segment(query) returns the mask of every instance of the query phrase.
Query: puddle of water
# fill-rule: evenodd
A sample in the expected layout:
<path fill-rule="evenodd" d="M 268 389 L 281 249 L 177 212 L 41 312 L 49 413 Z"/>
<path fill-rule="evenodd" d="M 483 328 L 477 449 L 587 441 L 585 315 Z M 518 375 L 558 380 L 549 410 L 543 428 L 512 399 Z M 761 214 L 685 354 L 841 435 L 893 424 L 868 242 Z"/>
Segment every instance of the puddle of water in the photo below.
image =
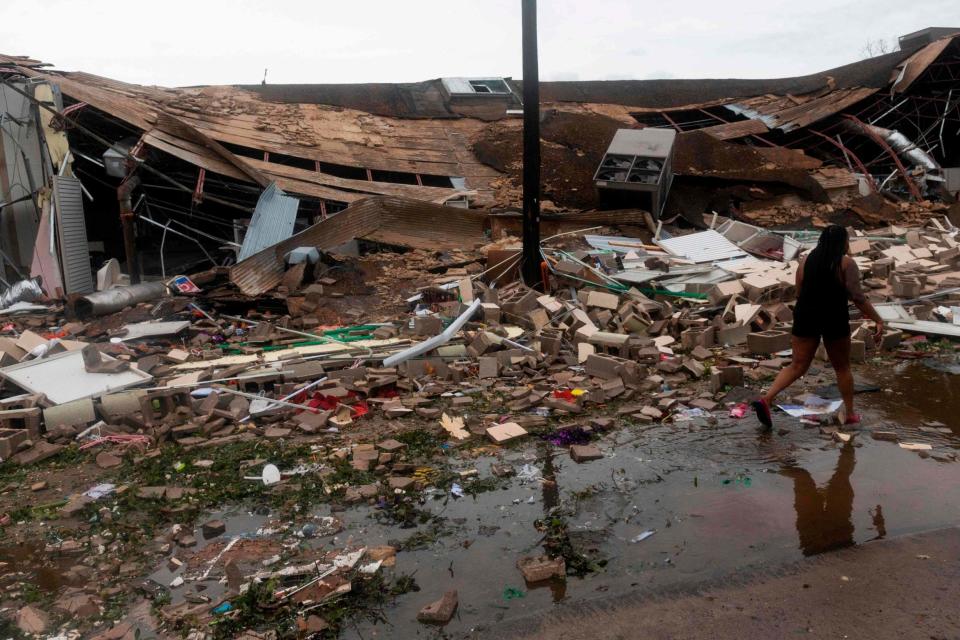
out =
<path fill-rule="evenodd" d="M 68 571 L 73 565 L 78 564 L 82 557 L 57 556 L 46 552 L 43 541 L 0 546 L 0 564 L 2 562 L 4 582 L 8 579 L 13 582 L 24 581 L 45 592 L 55 592 L 62 587 L 72 585 Z"/>
<path fill-rule="evenodd" d="M 896 444 L 872 440 L 865 430 L 849 445 L 838 445 L 792 419 L 779 416 L 778 425 L 790 431 L 783 435 L 760 434 L 752 417 L 740 420 L 722 419 L 714 427 L 698 422 L 616 429 L 598 442 L 606 457 L 583 465 L 573 462 L 565 451 L 531 440 L 524 447 L 504 452 L 502 459 L 482 458 L 468 462 L 488 478 L 492 462 L 508 462 L 518 470 L 532 464 L 534 479 L 514 478 L 505 487 L 473 497 L 429 495 L 421 508 L 443 518 L 444 535 L 424 538 L 425 547 L 398 553 L 395 573 L 412 574 L 422 590 L 402 596 L 383 610 L 389 625 L 360 622 L 344 631 L 344 638 L 444 636 L 471 637 L 503 621 L 550 611 L 554 607 L 632 591 L 653 591 L 728 575 L 755 566 L 772 566 L 876 539 L 960 523 L 960 467 L 899 448 Z M 960 407 L 960 379 L 913 363 L 876 373 L 876 385 L 898 390 L 857 396 L 869 427 L 897 431 L 903 440 L 929 441 L 939 453 L 952 453 L 960 446 L 960 428 L 953 416 Z M 543 554 L 543 535 L 533 525 L 556 505 L 574 513 L 568 519 L 571 542 L 608 560 L 604 571 L 558 583 L 527 586 L 515 564 L 520 557 Z M 303 549 L 342 549 L 347 546 L 396 544 L 417 533 L 430 534 L 427 523 L 408 528 L 377 521 L 378 509 L 363 504 L 335 514 L 345 527 L 338 534 L 299 543 Z M 460 603 L 457 615 L 442 631 L 417 624 L 417 611 L 449 589 L 457 589 Z M 253 532 L 269 523 L 269 517 L 225 512 L 209 515 L 226 521 L 226 534 L 206 542 L 197 528 L 198 554 L 208 545 Z M 202 585 L 213 600 L 221 593 L 222 561 Z M 952 433 L 919 429 L 932 419 L 951 425 Z M 177 575 L 163 567 L 151 577 L 166 585 Z M 199 585 L 190 582 L 173 591 L 175 603 Z M 267 536 L 276 542 L 290 541 L 290 530 Z M 506 599 L 506 588 L 519 589 L 525 597 Z M 630 542 L 651 529 L 655 534 L 639 542 Z M 324 508 L 313 515 L 330 515 Z"/>
<path fill-rule="evenodd" d="M 600 440 L 606 458 L 578 466 L 560 449 L 551 464 L 557 483 L 544 489 L 518 485 L 447 506 L 446 516 L 466 517 L 470 523 L 506 525 L 502 533 L 483 539 L 468 527 L 440 540 L 432 550 L 398 554 L 397 571 L 414 574 L 424 591 L 404 596 L 385 611 L 391 627 L 363 625 L 344 634 L 346 638 L 412 637 L 424 631 L 414 620 L 418 609 L 447 589 L 459 589 L 459 613 L 443 631 L 450 637 L 469 637 L 499 621 L 549 611 L 552 607 L 629 591 L 650 591 L 720 577 L 754 566 L 773 566 L 871 540 L 957 524 L 960 520 L 960 466 L 923 458 L 892 443 L 872 440 L 866 429 L 849 445 L 836 444 L 795 420 L 783 417 L 777 422 L 790 430 L 786 435 L 759 435 L 752 420 L 723 420 L 715 427 L 693 423 L 622 430 Z M 880 392 L 857 396 L 869 427 L 899 432 L 901 439 L 931 442 L 939 452 L 953 452 L 960 444 L 956 435 L 921 431 L 922 421 L 940 420 L 957 428 L 949 415 L 949 398 L 960 398 L 959 379 L 913 364 L 894 369 L 890 380 L 878 375 L 877 385 L 899 389 L 903 396 Z M 572 539 L 584 533 L 608 561 L 605 571 L 580 579 L 569 577 L 559 602 L 547 587 L 528 590 L 514 564 L 519 557 L 543 552 L 532 522 L 557 503 L 576 508 L 569 521 Z M 501 596 L 505 585 L 526 590 L 526 598 L 506 601 Z M 508 454 L 516 463 L 535 455 L 535 446 Z M 637 544 L 629 541 L 648 529 L 656 533 Z M 538 504 L 526 504 L 531 495 Z"/>

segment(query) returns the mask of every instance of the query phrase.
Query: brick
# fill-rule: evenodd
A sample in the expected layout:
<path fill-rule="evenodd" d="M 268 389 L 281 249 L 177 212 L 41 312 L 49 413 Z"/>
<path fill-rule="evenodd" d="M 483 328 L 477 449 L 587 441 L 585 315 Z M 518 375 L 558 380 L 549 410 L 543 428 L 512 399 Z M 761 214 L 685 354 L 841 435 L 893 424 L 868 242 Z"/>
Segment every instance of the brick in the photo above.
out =
<path fill-rule="evenodd" d="M 508 422 L 490 427 L 486 429 L 487 435 L 496 443 L 500 444 L 528 434 L 520 425 L 514 422 Z"/>
<path fill-rule="evenodd" d="M 656 408 L 652 406 L 645 406 L 641 409 L 640 414 L 657 420 L 661 419 L 663 416 L 663 412 Z"/>
<path fill-rule="evenodd" d="M 619 378 L 623 367 L 618 360 L 612 357 L 597 354 L 593 354 L 588 356 L 584 363 L 584 368 L 587 375 L 604 379 Z"/>
<path fill-rule="evenodd" d="M 387 439 L 377 443 L 376 447 L 382 451 L 392 453 L 405 449 L 407 445 L 394 439 Z"/>
<path fill-rule="evenodd" d="M 685 359 L 683 362 L 683 368 L 691 374 L 695 378 L 701 378 L 705 373 L 705 366 L 695 359 Z"/>
<path fill-rule="evenodd" d="M 587 362 L 596 352 L 596 347 L 592 344 L 585 342 L 581 342 L 577 344 L 578 362 L 583 363 Z"/>
<path fill-rule="evenodd" d="M 469 349 L 474 356 L 482 356 L 498 348 L 501 343 L 500 337 L 490 332 L 483 331 L 478 334 L 471 343 Z"/>
<path fill-rule="evenodd" d="M 31 448 L 13 455 L 11 461 L 17 464 L 24 465 L 30 465 L 45 460 L 58 454 L 64 447 L 64 445 L 50 444 L 45 441 L 41 440 Z"/>
<path fill-rule="evenodd" d="M 525 557 L 517 561 L 517 567 L 523 575 L 524 579 L 528 583 L 535 583 L 556 578 L 561 579 L 565 579 L 566 575 L 565 561 L 563 557 L 553 558 L 543 555 L 534 557 Z"/>
<path fill-rule="evenodd" d="M 458 605 L 458 595 L 456 590 L 452 590 L 444 593 L 443 597 L 423 607 L 417 614 L 417 620 L 421 622 L 428 623 L 445 624 L 452 618 Z"/>
<path fill-rule="evenodd" d="M 558 355 L 562 346 L 562 332 L 553 329 L 545 328 L 540 331 L 540 351 L 545 355 L 555 356 Z"/>
<path fill-rule="evenodd" d="M 538 331 L 549 324 L 550 320 L 546 310 L 539 308 L 531 311 L 526 314 L 527 319 L 530 323 L 535 331 Z"/>
<path fill-rule="evenodd" d="M 770 330 L 766 331 L 747 334 L 747 345 L 748 349 L 751 353 L 762 354 L 770 354 L 789 349 L 792 341 L 790 333 L 778 330 Z"/>
<path fill-rule="evenodd" d="M 619 297 L 614 294 L 598 291 L 591 291 L 587 294 L 586 303 L 587 307 L 599 308 L 611 310 L 616 310 L 619 305 Z"/>
<path fill-rule="evenodd" d="M 400 490 L 405 491 L 413 489 L 416 481 L 413 477 L 391 476 L 388 480 L 388 485 L 391 490 Z"/>
<path fill-rule="evenodd" d="M 710 350 L 702 346 L 698 345 L 690 352 L 691 356 L 696 359 L 702 361 L 713 357 L 715 355 Z"/>
<path fill-rule="evenodd" d="M 481 305 L 481 309 L 483 316 L 483 321 L 488 324 L 495 323 L 499 323 L 501 320 L 502 314 L 500 306 L 498 304 L 487 302 L 483 302 Z"/>
<path fill-rule="evenodd" d="M 575 462 L 582 463 L 603 458 L 603 455 L 599 448 L 594 445 L 588 445 L 571 445 L 569 452 L 570 452 L 570 456 Z"/>
<path fill-rule="evenodd" d="M 499 375 L 500 366 L 497 357 L 483 356 L 478 359 L 479 370 L 478 377 L 482 379 L 495 378 Z"/>
<path fill-rule="evenodd" d="M 556 314 L 564 309 L 564 305 L 551 295 L 542 295 L 537 298 L 537 303 L 549 314 Z"/>
<path fill-rule="evenodd" d="M 697 398 L 687 403 L 692 407 L 694 407 L 702 409 L 706 411 L 713 411 L 717 409 L 719 405 L 715 401 L 704 398 Z"/>
<path fill-rule="evenodd" d="M 569 413 L 578 414 L 583 412 L 583 408 L 579 404 L 558 398 L 548 398 L 543 401 L 543 405 L 552 409 L 563 411 Z"/>

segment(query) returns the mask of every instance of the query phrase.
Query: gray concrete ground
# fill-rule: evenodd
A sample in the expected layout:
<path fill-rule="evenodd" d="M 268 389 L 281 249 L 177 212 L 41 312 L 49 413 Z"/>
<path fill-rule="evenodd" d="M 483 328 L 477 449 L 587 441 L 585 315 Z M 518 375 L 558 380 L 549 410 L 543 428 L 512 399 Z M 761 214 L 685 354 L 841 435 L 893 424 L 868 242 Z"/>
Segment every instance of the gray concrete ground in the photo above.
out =
<path fill-rule="evenodd" d="M 563 614 L 521 623 L 513 628 L 496 630 L 490 637 L 519 637 L 527 640 L 632 639 L 698 639 L 735 638 L 739 640 L 804 637 L 848 639 L 948 640 L 960 637 L 960 528 L 951 528 L 884 541 L 880 541 L 812 558 L 767 575 L 739 576 L 735 582 L 717 582 L 697 590 L 645 599 L 627 597 L 587 607 L 568 609 Z"/>

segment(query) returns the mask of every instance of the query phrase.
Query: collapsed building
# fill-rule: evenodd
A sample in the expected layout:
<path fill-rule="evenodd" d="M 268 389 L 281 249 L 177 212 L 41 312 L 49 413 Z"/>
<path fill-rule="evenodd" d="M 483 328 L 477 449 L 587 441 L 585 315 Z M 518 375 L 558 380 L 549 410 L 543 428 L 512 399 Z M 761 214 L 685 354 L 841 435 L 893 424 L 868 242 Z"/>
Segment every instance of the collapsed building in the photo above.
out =
<path fill-rule="evenodd" d="M 419 628 L 401 625 L 454 623 L 474 634 L 528 589 L 611 568 L 630 576 L 665 562 L 651 543 L 631 566 L 621 549 L 655 535 L 667 547 L 697 539 L 681 527 L 700 518 L 632 519 L 657 494 L 639 492 L 714 475 L 719 487 L 741 482 L 745 463 L 777 478 L 768 455 L 736 457 L 745 429 L 727 429 L 747 415 L 749 400 L 792 360 L 790 325 L 800 256 L 816 242 L 818 226 L 836 222 L 850 228 L 850 254 L 886 327 L 851 316 L 851 361 L 894 372 L 903 363 L 960 373 L 953 344 L 939 339 L 960 337 L 960 205 L 956 204 L 958 43 L 951 29 L 929 29 L 901 38 L 902 50 L 815 75 L 781 80 L 575 82 L 542 84 L 543 213 L 541 283 L 517 282 L 523 85 L 509 78 L 446 78 L 416 84 L 144 88 L 11 56 L 0 57 L 0 469 L 12 472 L 0 493 L 0 526 L 8 541 L 0 587 L 9 596 L 0 621 L 28 633 L 107 639 L 177 635 L 191 638 L 331 637 L 382 603 L 416 589 L 419 576 L 430 597 L 405 596 L 386 634 L 412 638 Z M 790 470 L 796 453 L 839 448 L 848 462 L 868 436 L 849 428 L 828 372 L 809 373 L 802 391 L 780 406 Z M 923 426 L 880 420 L 868 432 L 878 442 L 940 465 L 957 461 L 955 433 L 922 407 Z M 640 530 L 580 527 L 595 505 L 582 492 L 560 492 L 555 452 L 566 451 L 573 465 L 592 464 L 628 514 L 610 520 Z M 813 545 L 798 510 L 797 528 L 804 555 L 853 544 L 852 524 Z M 494 515 L 474 529 L 461 528 L 453 505 L 466 495 Z M 707 545 L 728 513 L 705 515 Z M 699 463 L 684 459 L 697 442 L 715 442 Z M 487 584 L 465 568 L 467 553 L 490 575 Z M 665 459 L 662 473 L 648 459 L 683 450 L 681 457 Z"/>
<path fill-rule="evenodd" d="M 55 298 L 94 290 L 93 270 L 116 257 L 134 282 L 241 262 L 303 229 L 347 212 L 371 196 L 501 213 L 517 207 L 520 197 L 522 82 L 507 78 L 447 78 L 408 84 L 211 86 L 174 89 L 134 85 L 85 73 L 58 71 L 27 57 L 0 56 L 4 102 L 0 184 L 3 194 L 1 255 L 6 282 L 42 275 L 44 291 Z M 869 223 L 889 222 L 900 212 L 890 203 L 950 201 L 960 187 L 960 41 L 950 29 L 927 29 L 901 38 L 901 50 L 808 76 L 771 80 L 681 80 L 542 82 L 543 196 L 547 213 L 642 209 L 664 219 L 681 214 L 697 224 L 702 212 L 738 215 L 796 201 L 826 203 L 854 195 L 853 210 Z M 429 211 L 412 209 L 392 230 L 399 236 L 419 236 L 402 230 Z M 629 149 L 651 136 L 656 138 L 654 158 Z M 442 214 L 423 225 L 439 233 L 457 217 Z"/>

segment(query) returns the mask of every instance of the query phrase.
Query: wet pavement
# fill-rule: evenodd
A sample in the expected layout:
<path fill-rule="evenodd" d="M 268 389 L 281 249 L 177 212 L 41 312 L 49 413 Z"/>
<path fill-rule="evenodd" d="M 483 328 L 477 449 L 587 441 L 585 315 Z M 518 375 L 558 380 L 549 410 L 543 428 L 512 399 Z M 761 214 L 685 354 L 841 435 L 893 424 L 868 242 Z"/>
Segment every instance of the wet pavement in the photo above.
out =
<path fill-rule="evenodd" d="M 384 520 L 382 511 L 366 505 L 331 514 L 328 504 L 315 514 L 341 519 L 343 530 L 308 541 L 313 548 L 341 549 L 348 545 L 406 545 L 398 555 L 394 573 L 413 575 L 421 591 L 404 595 L 381 611 L 387 623 L 358 622 L 343 633 L 345 638 L 488 637 L 498 623 L 546 613 L 580 602 L 631 592 L 650 592 L 715 579 L 753 567 L 772 567 L 851 545 L 960 523 L 960 466 L 951 461 L 960 443 L 960 378 L 913 362 L 900 362 L 887 369 L 871 369 L 869 378 L 881 391 L 856 396 L 865 423 L 851 444 L 835 443 L 815 428 L 779 413 L 774 433 L 760 433 L 752 416 L 739 420 L 723 417 L 714 425 L 700 418 L 671 425 L 628 425 L 617 427 L 597 441 L 605 458 L 578 465 L 563 449 L 533 438 L 495 458 L 470 459 L 453 452 L 449 461 L 456 471 L 477 468 L 482 479 L 490 476 L 490 464 L 507 461 L 519 473 L 498 488 L 472 497 L 427 492 L 420 509 L 437 518 L 406 529 Z M 570 545 L 601 569 L 566 582 L 526 585 L 515 564 L 519 557 L 542 554 L 545 533 L 534 525 L 556 506 L 565 514 Z M 460 592 L 457 616 L 442 629 L 417 624 L 416 611 L 451 588 Z M 268 525 L 269 517 L 225 512 L 211 515 L 227 521 L 226 539 L 241 534 L 255 539 L 255 531 Z M 870 430 L 897 431 L 901 441 L 932 443 L 932 452 L 915 452 L 870 437 Z M 163 569 L 154 576 L 162 583 L 176 577 Z M 173 590 L 175 600 L 194 582 Z"/>

